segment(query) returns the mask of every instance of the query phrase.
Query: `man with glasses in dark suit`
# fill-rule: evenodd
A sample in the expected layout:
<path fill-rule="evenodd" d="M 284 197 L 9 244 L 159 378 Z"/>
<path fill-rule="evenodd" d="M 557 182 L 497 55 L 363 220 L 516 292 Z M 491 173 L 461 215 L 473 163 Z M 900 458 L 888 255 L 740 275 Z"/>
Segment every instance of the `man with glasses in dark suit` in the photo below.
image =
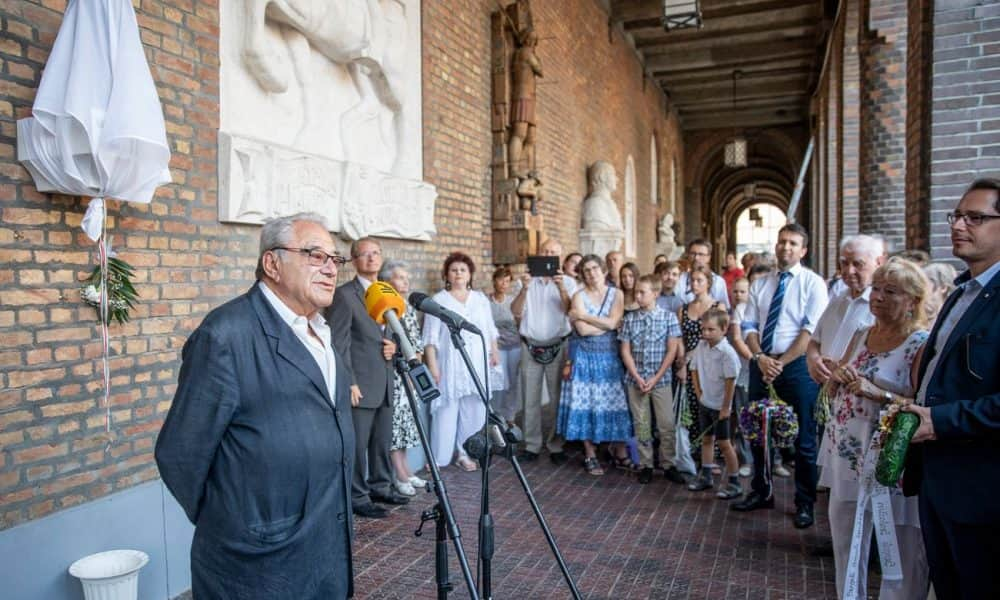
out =
<path fill-rule="evenodd" d="M 920 520 L 932 582 L 938 598 L 984 599 L 997 597 L 1000 586 L 1000 572 L 996 562 L 1000 552 L 1000 179 L 979 179 L 970 186 L 954 211 L 948 214 L 953 255 L 965 262 L 967 269 L 955 282 L 958 286 L 942 306 L 922 356 L 919 373 L 920 379 L 916 401 L 906 409 L 920 416 L 921 422 L 912 442 L 904 475 L 904 493 L 920 493 Z"/>
<path fill-rule="evenodd" d="M 357 274 L 355 278 L 339 287 L 333 302 L 326 312 L 333 334 L 333 343 L 344 360 L 351 378 L 350 393 L 356 441 L 355 469 L 352 487 L 353 510 L 356 515 L 371 518 L 384 518 L 388 513 L 385 508 L 374 503 L 397 505 L 407 504 L 410 500 L 392 487 L 394 472 L 391 466 L 392 408 L 394 377 L 391 361 L 396 345 L 385 336 L 382 327 L 369 316 L 365 307 L 364 296 L 369 286 L 376 280 L 383 261 L 380 243 L 373 238 L 364 237 L 351 244 L 351 258 Z"/>
<path fill-rule="evenodd" d="M 349 377 L 342 358 L 332 347 L 330 328 L 319 312 L 333 301 L 339 265 L 344 264 L 321 216 L 305 213 L 270 221 L 262 227 L 256 284 L 245 294 L 210 312 L 185 343 L 176 394 L 157 440 L 155 457 L 162 479 L 196 528 L 191 548 L 192 593 L 195 598 L 286 599 L 341 599 L 353 595 L 351 485 L 354 455 L 354 431 L 351 421 Z"/>

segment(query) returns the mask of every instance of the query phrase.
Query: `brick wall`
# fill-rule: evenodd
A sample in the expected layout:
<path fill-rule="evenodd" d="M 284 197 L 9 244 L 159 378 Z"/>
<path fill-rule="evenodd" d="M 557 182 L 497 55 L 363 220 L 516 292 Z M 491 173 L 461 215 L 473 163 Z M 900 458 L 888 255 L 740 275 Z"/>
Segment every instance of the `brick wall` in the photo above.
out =
<path fill-rule="evenodd" d="M 929 186 L 930 132 L 930 78 L 931 56 L 933 45 L 931 16 L 932 4 L 921 0 L 909 0 L 907 9 L 908 19 L 907 88 L 906 155 L 906 238 L 908 247 L 927 250 L 929 246 L 929 205 L 930 191 Z"/>
<path fill-rule="evenodd" d="M 860 206 L 860 229 L 866 233 L 876 232 L 882 234 L 896 250 L 905 246 L 905 223 L 901 216 L 905 213 L 906 121 L 906 80 L 907 2 L 903 0 L 869 0 L 862 3 L 862 16 L 866 23 L 861 39 L 861 98 L 862 106 L 860 128 L 860 189 L 864 191 Z"/>
<path fill-rule="evenodd" d="M 79 302 L 79 281 L 96 262 L 94 247 L 78 228 L 88 200 L 37 193 L 27 172 L 16 162 L 15 119 L 29 116 L 40 74 L 62 18 L 63 0 L 28 0 L 0 6 L 0 371 L 0 530 L 156 478 L 151 449 L 174 392 L 182 343 L 209 310 L 246 289 L 252 281 L 259 228 L 217 223 L 218 3 L 206 0 L 144 0 L 135 3 L 141 37 L 163 107 L 172 158 L 173 184 L 160 188 L 150 206 L 111 202 L 109 227 L 121 257 L 137 267 L 135 281 L 142 300 L 128 325 L 112 327 L 112 429 L 116 439 L 109 453 L 103 451 L 104 407 L 100 405 L 100 340 L 93 309 Z M 606 14 L 591 0 L 536 4 L 536 25 L 542 38 L 538 51 L 545 69 L 538 105 L 538 160 L 547 196 L 542 210 L 549 231 L 569 248 L 575 247 L 581 199 L 586 195 L 585 166 L 600 158 L 610 160 L 622 176 L 628 153 L 636 159 L 639 256 L 646 264 L 651 260 L 658 210 L 649 205 L 649 139 L 658 136 L 661 181 L 674 154 L 683 157 L 676 119 L 666 113 L 664 99 L 651 82 L 644 83 L 636 56 L 616 31 L 609 37 Z M 430 243 L 385 240 L 385 255 L 412 261 L 416 288 L 437 288 L 442 256 L 452 248 L 469 251 L 482 267 L 490 263 L 489 198 L 489 14 L 497 5 L 491 1 L 423 2 L 424 154 L 426 179 L 438 187 L 437 239 Z M 664 182 L 660 204 L 670 197 Z"/>
<path fill-rule="evenodd" d="M 945 213 L 953 209 L 965 189 L 977 176 L 996 176 L 1000 171 L 1000 4 L 968 0 L 952 0 L 946 3 L 936 3 L 933 20 L 932 87 L 930 153 L 930 205 L 929 218 L 930 250 L 934 258 L 951 258 L 951 246 Z"/>
<path fill-rule="evenodd" d="M 61 20 L 65 2 L 48 0 L 7 3 L 0 10 L 3 26 L 0 49 L 3 85 L 0 93 L 0 355 L 0 529 L 158 477 L 152 461 L 152 446 L 175 387 L 179 350 L 186 336 L 209 309 L 243 289 L 253 273 L 255 230 L 219 225 L 216 220 L 216 129 L 218 125 L 218 79 L 217 10 L 213 3 L 178 0 L 170 2 L 144 1 L 137 15 L 148 61 L 162 102 L 171 151 L 173 184 L 160 188 L 149 206 L 110 202 L 108 223 L 118 255 L 136 267 L 136 282 L 142 301 L 126 326 L 113 326 L 111 412 L 115 441 L 109 453 L 103 451 L 104 407 L 100 405 L 100 342 L 93 309 L 79 302 L 79 281 L 96 262 L 95 247 L 78 228 L 88 200 L 37 193 L 26 171 L 15 161 L 15 119 L 29 116 L 39 78 Z"/>

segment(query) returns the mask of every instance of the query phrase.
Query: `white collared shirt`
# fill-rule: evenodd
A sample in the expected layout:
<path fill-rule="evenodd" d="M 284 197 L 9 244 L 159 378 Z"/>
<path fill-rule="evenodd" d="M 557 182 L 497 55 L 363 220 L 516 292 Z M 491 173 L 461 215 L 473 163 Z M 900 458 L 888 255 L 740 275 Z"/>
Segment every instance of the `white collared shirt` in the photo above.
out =
<path fill-rule="evenodd" d="M 571 332 L 570 324 L 557 286 L 554 281 L 534 276 L 527 286 L 519 333 L 533 343 L 544 344 L 557 341 Z M 575 281 L 571 277 L 563 275 L 563 281 L 567 296 L 572 297 L 577 288 Z"/>
<path fill-rule="evenodd" d="M 943 350 L 952 332 L 962 317 L 984 288 L 1000 270 L 1000 262 L 996 262 L 977 277 L 963 283 L 954 293 L 961 294 L 945 317 L 936 335 L 933 355 L 928 364 L 921 381 L 916 397 L 916 404 L 925 405 L 926 393 L 929 382 L 935 371 Z"/>
<path fill-rule="evenodd" d="M 724 279 L 721 275 L 713 273 L 712 283 L 709 293 L 712 298 L 729 309 L 730 305 L 727 286 Z M 688 271 L 680 274 L 674 291 L 682 298 L 685 303 L 690 303 L 696 298 L 690 288 Z"/>
<path fill-rule="evenodd" d="M 715 346 L 711 346 L 706 340 L 701 339 L 692 354 L 690 362 L 690 368 L 698 373 L 698 382 L 702 392 L 699 403 L 714 410 L 719 410 L 723 407 L 725 396 L 725 383 L 727 379 L 736 379 L 740 373 L 741 367 L 739 355 L 724 337 Z"/>
<path fill-rule="evenodd" d="M 784 298 L 773 337 L 771 354 L 784 354 L 802 330 L 812 334 L 828 304 L 828 295 L 825 282 L 820 276 L 799 264 L 797 264 L 788 270 L 791 276 L 786 283 Z M 745 319 L 742 323 L 742 331 L 745 338 L 750 333 L 761 335 L 765 326 L 772 297 L 777 289 L 780 272 L 774 272 L 765 277 L 757 280 L 751 285 Z"/>
<path fill-rule="evenodd" d="M 335 404 L 336 378 L 336 363 L 335 356 L 331 343 L 331 331 L 320 310 L 310 319 L 295 313 L 271 290 L 265 282 L 261 280 L 260 289 L 265 297 L 278 314 L 282 321 L 290 327 L 295 335 L 310 353 L 320 369 L 326 383 L 331 404 Z M 309 334 L 310 328 L 319 339 Z"/>
<path fill-rule="evenodd" d="M 362 285 L 364 292 L 367 292 L 368 288 L 372 285 L 372 282 L 365 278 L 357 274 L 356 278 Z"/>
<path fill-rule="evenodd" d="M 871 312 L 869 299 L 871 288 L 867 287 L 859 297 L 853 299 L 849 292 L 838 295 L 832 298 L 812 333 L 812 339 L 819 344 L 821 354 L 837 360 L 842 358 L 854 334 L 859 330 L 873 325 L 875 320 L 874 316 Z"/>

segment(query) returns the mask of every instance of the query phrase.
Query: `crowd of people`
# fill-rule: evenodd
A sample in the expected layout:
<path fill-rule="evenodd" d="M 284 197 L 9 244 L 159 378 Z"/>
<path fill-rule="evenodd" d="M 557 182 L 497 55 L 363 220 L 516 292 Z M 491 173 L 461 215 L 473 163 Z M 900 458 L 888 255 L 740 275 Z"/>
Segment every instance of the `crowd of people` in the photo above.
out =
<path fill-rule="evenodd" d="M 1000 332 L 1000 181 L 976 180 L 948 217 L 955 256 L 968 268 L 958 279 L 952 265 L 913 251 L 893 252 L 879 235 L 851 235 L 840 241 L 837 276 L 827 281 L 805 265 L 810 234 L 798 223 L 782 226 L 772 253 L 727 253 L 721 274 L 711 270 L 712 243 L 693 239 L 679 261 L 660 256 L 645 270 L 614 251 L 604 257 L 568 252 L 553 238 L 542 243 L 539 253 L 562 261 L 555 276 L 515 276 L 509 267 L 495 268 L 489 289 L 478 291 L 474 259 L 458 251 L 445 257 L 436 302 L 480 329 L 483 340 L 464 329 L 460 334 L 494 411 L 523 430 L 522 464 L 539 460 L 544 451 L 556 466 L 568 463 L 567 443 L 580 450 L 582 471 L 597 478 L 613 467 L 633 474 L 638 484 L 651 484 L 658 475 L 694 494 L 710 491 L 737 512 L 774 508 L 773 476 L 794 476 L 794 527 L 812 527 L 818 491 L 827 490 L 839 598 L 864 598 L 871 532 L 876 530 L 882 567 L 881 598 L 925 598 L 932 579 L 938 598 L 985 598 L 1000 587 L 991 559 L 1000 548 L 1000 366 L 997 361 Z M 197 526 L 192 564 L 195 589 L 210 590 L 218 577 L 242 577 L 241 585 L 266 587 L 288 582 L 243 564 L 263 561 L 257 544 L 279 543 L 270 559 L 345 552 L 349 577 L 351 532 L 345 512 L 368 518 L 386 517 L 386 504 L 405 504 L 427 481 L 410 470 L 405 451 L 419 444 L 414 417 L 390 361 L 398 343 L 365 312 L 364 292 L 375 280 L 387 281 L 405 297 L 411 290 L 407 264 L 383 259 L 379 240 L 364 237 L 350 245 L 356 276 L 334 290 L 340 257 L 319 218 L 299 215 L 264 225 L 257 284 L 248 294 L 211 313 L 188 342 L 176 397 L 158 441 L 156 455 L 163 479 Z M 479 469 L 462 444 L 482 427 L 487 410 L 445 324 L 430 313 L 419 320 L 407 310 L 402 327 L 442 393 L 430 406 L 430 443 L 439 468 Z M 791 452 L 749 441 L 738 416 L 744 407 L 774 394 L 791 407 L 799 429 Z M 901 483 L 887 488 L 871 475 L 885 434 L 883 423 L 904 411 L 920 417 Z M 341 597 L 330 566 L 307 577 L 309 587 Z M 316 510 L 334 514 L 343 531 L 317 521 Z M 323 458 L 304 447 L 315 442 L 329 451 Z M 322 436 L 326 420 L 340 434 Z"/>

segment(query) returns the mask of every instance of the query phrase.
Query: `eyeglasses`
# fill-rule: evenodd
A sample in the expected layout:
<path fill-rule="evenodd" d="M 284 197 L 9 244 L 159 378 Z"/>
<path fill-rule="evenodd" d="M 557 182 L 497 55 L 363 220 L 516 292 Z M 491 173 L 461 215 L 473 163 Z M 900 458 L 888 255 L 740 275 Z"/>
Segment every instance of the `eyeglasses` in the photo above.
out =
<path fill-rule="evenodd" d="M 328 261 L 332 261 L 335 266 L 343 265 L 348 262 L 346 258 L 338 254 L 330 254 L 318 248 L 304 248 L 282 247 L 275 247 L 270 250 L 282 250 L 304 254 L 307 256 L 308 264 L 312 266 L 321 267 L 327 264 Z"/>
<path fill-rule="evenodd" d="M 372 251 L 358 252 L 353 258 L 362 258 L 366 259 L 381 256 L 381 250 L 370 250 Z"/>
<path fill-rule="evenodd" d="M 973 227 L 977 227 L 981 225 L 986 221 L 994 219 L 1000 219 L 1000 215 L 994 215 L 979 213 L 964 213 L 955 211 L 947 214 L 946 218 L 949 225 L 954 225 L 960 220 L 964 221 L 966 225 Z"/>
<path fill-rule="evenodd" d="M 691 252 L 689 253 L 691 256 L 695 256 L 706 257 L 711 255 L 707 252 Z"/>

